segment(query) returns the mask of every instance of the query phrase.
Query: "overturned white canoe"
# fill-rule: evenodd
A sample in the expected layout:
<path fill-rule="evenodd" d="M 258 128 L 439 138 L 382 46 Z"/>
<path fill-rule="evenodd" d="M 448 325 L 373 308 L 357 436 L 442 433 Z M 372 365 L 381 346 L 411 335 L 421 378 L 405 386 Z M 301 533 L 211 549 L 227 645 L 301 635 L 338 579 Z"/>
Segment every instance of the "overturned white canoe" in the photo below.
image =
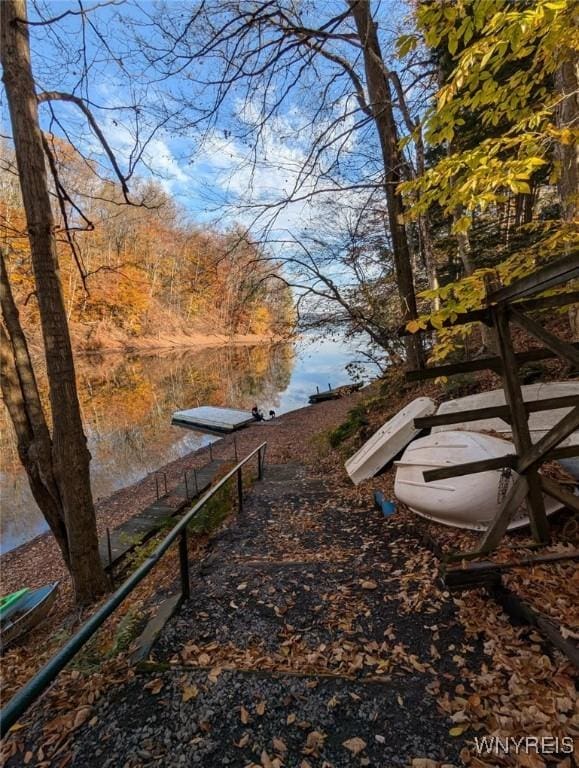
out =
<path fill-rule="evenodd" d="M 414 400 L 406 406 L 387 422 L 345 463 L 345 467 L 353 482 L 357 485 L 364 480 L 371 478 L 391 461 L 420 431 L 414 427 L 414 419 L 419 417 L 432 415 L 437 407 L 431 398 L 422 397 Z"/>
<path fill-rule="evenodd" d="M 515 453 L 514 444 L 504 439 L 480 433 L 463 431 L 446 431 L 415 440 L 408 446 L 400 461 L 396 463 L 395 496 L 413 511 L 422 516 L 450 526 L 483 531 L 495 516 L 517 475 L 499 469 L 426 483 L 422 474 L 425 470 L 446 467 Z M 509 529 L 519 528 L 529 523 L 526 501 L 513 517 Z M 547 514 L 550 514 L 563 505 L 544 496 Z"/>
<path fill-rule="evenodd" d="M 465 410 L 506 405 L 504 390 L 494 390 L 460 398 L 442 403 L 438 409 L 437 414 L 458 413 Z M 538 401 L 557 397 L 576 396 L 579 406 L 579 380 L 532 384 L 522 386 L 523 401 L 528 402 Z M 511 426 L 501 418 L 491 418 L 450 425 L 434 427 L 431 433 L 462 430 L 477 432 L 495 432 L 506 438 L 511 438 L 512 434 Z M 536 443 L 561 419 L 572 409 L 566 408 L 530 413 L 528 423 L 532 442 Z M 579 456 L 561 460 L 562 467 L 579 479 Z M 579 429 L 562 441 L 561 446 L 579 445 Z"/>

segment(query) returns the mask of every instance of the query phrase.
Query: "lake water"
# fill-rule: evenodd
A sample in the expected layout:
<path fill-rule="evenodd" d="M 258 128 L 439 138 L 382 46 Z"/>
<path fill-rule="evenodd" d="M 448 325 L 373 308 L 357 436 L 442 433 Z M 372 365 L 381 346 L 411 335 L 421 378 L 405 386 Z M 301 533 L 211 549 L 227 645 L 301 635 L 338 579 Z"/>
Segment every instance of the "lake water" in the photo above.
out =
<path fill-rule="evenodd" d="M 309 394 L 330 384 L 334 387 L 351 382 L 345 367 L 356 355 L 346 343 L 335 341 L 306 342 L 258 347 L 236 346 L 151 354 L 115 354 L 78 357 L 77 375 L 85 428 L 92 457 L 91 468 L 92 487 L 95 499 L 106 497 L 117 490 L 132 484 L 163 465 L 203 446 L 216 438 L 170 425 L 172 411 L 204 405 L 226 406 L 250 410 L 256 402 L 266 414 L 271 407 L 278 415 L 307 405 Z M 2 413 L 0 488 L 2 511 L 0 518 L 0 551 L 5 552 L 30 540 L 48 529 L 31 495 L 25 474 L 18 460 L 11 427 Z"/>

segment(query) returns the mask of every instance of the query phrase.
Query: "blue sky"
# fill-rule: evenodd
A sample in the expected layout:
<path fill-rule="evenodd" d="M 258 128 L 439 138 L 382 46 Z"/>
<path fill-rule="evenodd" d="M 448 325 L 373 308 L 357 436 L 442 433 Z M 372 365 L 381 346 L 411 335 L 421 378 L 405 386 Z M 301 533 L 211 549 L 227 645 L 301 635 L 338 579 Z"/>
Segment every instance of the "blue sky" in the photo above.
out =
<path fill-rule="evenodd" d="M 154 46 L 162 44 L 158 29 L 151 23 L 162 7 L 152 2 L 134 2 L 103 4 L 86 17 L 71 14 L 51 26 L 30 26 L 34 70 L 39 89 L 72 91 L 90 102 L 94 113 L 126 173 L 135 143 L 135 112 L 122 106 L 140 104 L 141 136 L 146 136 L 159 119 L 163 104 L 174 110 L 176 99 L 186 98 L 191 106 L 156 132 L 134 173 L 142 177 L 154 176 L 197 222 L 216 222 L 223 226 L 235 219 L 247 224 L 254 220 L 255 210 L 239 207 L 275 199 L 292 188 L 309 149 L 311 138 L 306 128 L 319 85 L 313 73 L 286 103 L 262 133 L 257 159 L 252 156 L 250 144 L 242 138 L 243 129 L 259 110 L 257 98 L 248 102 L 241 90 L 232 89 L 213 125 L 187 126 L 213 99 L 212 88 L 203 87 L 202 81 L 212 78 L 214 61 L 190 65 L 178 76 L 160 82 L 159 74 L 147 65 L 135 42 L 136 34 Z M 59 103 L 54 108 L 63 128 L 51 122 L 47 105 L 41 106 L 42 123 L 58 134 L 66 133 L 87 155 L 102 162 L 105 176 L 109 169 L 101 149 L 76 106 Z M 370 178 L 378 169 L 364 158 L 362 167 L 357 153 L 375 143 L 374 126 L 370 125 L 351 137 L 343 150 L 345 161 L 339 171 L 338 182 L 344 186 L 361 175 Z M 275 228 L 279 237 L 302 229 L 324 216 L 324 200 L 337 198 L 336 193 L 294 203 L 280 212 Z M 30 21 L 78 11 L 78 2 L 37 0 L 28 4 Z M 375 13 L 394 30 L 407 7 L 402 0 L 375 2 Z M 193 3 L 171 1 L 160 14 L 164 23 L 180 26 L 190 13 Z M 343 0 L 315 0 L 311 6 L 315 21 L 344 10 Z M 330 132 L 339 128 L 330 127 L 332 116 L 353 111 L 336 97 L 333 114 L 324 115 Z M 344 191 L 338 195 L 346 207 L 356 193 Z M 313 183 L 304 183 L 300 197 L 313 191 Z M 85 1 L 85 9 L 98 4 L 98 0 Z M 86 79 L 79 75 L 88 69 Z M 345 120 L 356 120 L 351 114 Z"/>

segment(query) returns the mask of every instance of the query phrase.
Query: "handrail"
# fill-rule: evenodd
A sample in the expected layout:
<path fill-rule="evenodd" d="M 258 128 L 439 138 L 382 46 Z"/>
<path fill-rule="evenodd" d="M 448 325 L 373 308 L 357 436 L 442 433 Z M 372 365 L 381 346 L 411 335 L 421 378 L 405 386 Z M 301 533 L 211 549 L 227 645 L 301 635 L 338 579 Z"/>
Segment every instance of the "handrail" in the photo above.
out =
<path fill-rule="evenodd" d="M 237 473 L 240 511 L 243 509 L 242 494 L 242 467 L 257 454 L 258 458 L 258 479 L 262 479 L 267 442 L 263 442 L 242 460 L 201 497 L 168 534 L 158 546 L 81 628 L 36 674 L 28 683 L 15 694 L 0 712 L 0 739 L 5 736 L 18 719 L 43 692 L 107 619 L 160 560 L 180 535 L 180 553 L 182 588 L 182 595 L 185 600 L 189 597 L 189 577 L 187 551 L 187 526 L 210 498 Z"/>

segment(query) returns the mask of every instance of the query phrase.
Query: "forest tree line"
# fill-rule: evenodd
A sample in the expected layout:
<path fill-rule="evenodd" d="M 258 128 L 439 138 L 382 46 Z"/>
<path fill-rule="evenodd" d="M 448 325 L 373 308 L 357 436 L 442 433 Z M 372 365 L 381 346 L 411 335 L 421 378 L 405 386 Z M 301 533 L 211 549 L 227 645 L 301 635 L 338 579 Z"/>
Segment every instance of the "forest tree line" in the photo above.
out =
<path fill-rule="evenodd" d="M 101 181 L 95 174 L 94 164 L 88 164 L 71 145 L 50 136 L 58 166 L 65 169 L 68 194 L 82 207 L 84 229 L 90 223 L 89 231 L 71 232 L 75 251 L 64 236 L 57 237 L 57 253 L 66 314 L 76 351 L 129 347 L 144 340 L 154 346 L 159 335 L 186 346 L 188 337 L 221 334 L 225 336 L 251 335 L 280 337 L 290 331 L 293 318 L 291 293 L 285 284 L 273 278 L 280 267 L 262 259 L 262 248 L 240 228 L 221 231 L 191 223 L 191 217 L 155 179 L 132 184 L 141 204 L 133 206 L 123 204 L 120 186 L 112 180 Z M 23 207 L 13 158 L 6 151 L 4 168 L 0 170 L 0 206 L 5 232 L 2 244 L 7 270 L 23 322 L 33 341 L 40 344 L 38 305 L 34 298 L 35 290 Z M 54 195 L 52 204 L 58 228 L 65 230 Z"/>

